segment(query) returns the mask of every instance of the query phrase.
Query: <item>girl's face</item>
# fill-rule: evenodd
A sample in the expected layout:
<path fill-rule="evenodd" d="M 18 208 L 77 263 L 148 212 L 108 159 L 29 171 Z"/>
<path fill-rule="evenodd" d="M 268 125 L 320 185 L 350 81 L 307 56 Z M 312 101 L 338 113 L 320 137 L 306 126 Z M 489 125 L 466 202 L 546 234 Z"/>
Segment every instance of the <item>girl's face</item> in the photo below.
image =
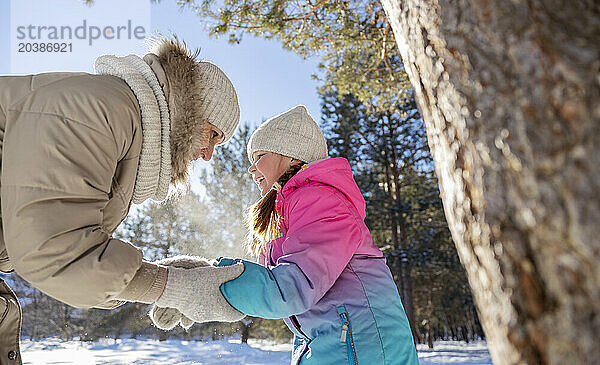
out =
<path fill-rule="evenodd" d="M 264 151 L 255 151 L 252 156 L 253 162 L 248 170 L 252 175 L 254 181 L 259 187 L 262 196 L 266 195 L 276 181 L 297 161 L 299 161 L 276 153 Z"/>

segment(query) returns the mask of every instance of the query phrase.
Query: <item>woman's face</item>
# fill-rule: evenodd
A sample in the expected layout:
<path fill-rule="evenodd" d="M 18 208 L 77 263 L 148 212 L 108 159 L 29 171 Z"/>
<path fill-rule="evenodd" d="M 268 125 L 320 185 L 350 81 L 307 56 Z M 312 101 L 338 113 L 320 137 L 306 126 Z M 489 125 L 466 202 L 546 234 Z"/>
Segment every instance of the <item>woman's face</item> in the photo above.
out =
<path fill-rule="evenodd" d="M 220 143 L 224 141 L 224 135 L 222 131 L 211 123 L 207 123 L 207 127 L 200 131 L 199 135 L 194 138 L 193 143 L 193 161 L 197 160 L 198 158 L 202 158 L 203 160 L 208 161 L 211 159 L 215 146 Z"/>
<path fill-rule="evenodd" d="M 253 162 L 248 170 L 252 175 L 254 181 L 259 187 L 262 196 L 266 195 L 276 181 L 289 169 L 296 160 L 276 153 L 264 151 L 255 151 L 252 156 Z"/>

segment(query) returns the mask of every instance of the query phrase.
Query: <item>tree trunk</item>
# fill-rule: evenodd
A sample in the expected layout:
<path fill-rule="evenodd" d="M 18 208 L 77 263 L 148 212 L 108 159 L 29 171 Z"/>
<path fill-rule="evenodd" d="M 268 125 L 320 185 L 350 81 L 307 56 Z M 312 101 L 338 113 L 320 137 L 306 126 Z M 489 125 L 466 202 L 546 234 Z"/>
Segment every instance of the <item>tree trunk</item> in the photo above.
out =
<path fill-rule="evenodd" d="M 433 340 L 433 336 L 432 331 L 430 327 L 428 327 L 427 330 L 427 344 L 429 349 L 433 349 L 434 347 Z"/>
<path fill-rule="evenodd" d="M 31 307 L 33 308 L 31 316 L 32 317 L 31 328 L 31 333 L 30 340 L 35 341 L 39 340 L 38 339 L 38 333 L 37 329 L 38 319 L 38 307 L 39 307 L 37 291 L 36 289 L 32 289 L 32 305 Z"/>
<path fill-rule="evenodd" d="M 465 326 L 464 325 L 460 327 L 460 331 L 462 338 L 462 340 L 466 342 L 468 345 L 469 341 L 469 338 L 467 330 Z"/>
<path fill-rule="evenodd" d="M 166 341 L 169 337 L 169 335 L 167 331 L 159 330 L 158 329 L 159 341 Z"/>
<path fill-rule="evenodd" d="M 63 337 L 65 341 L 70 341 L 71 337 L 71 327 L 70 320 L 71 318 L 70 313 L 71 309 L 68 305 L 64 303 L 59 304 L 62 310 L 61 326 L 61 330 L 63 334 Z"/>
<path fill-rule="evenodd" d="M 404 226 L 402 218 L 395 209 L 390 209 L 392 241 L 395 249 L 400 250 L 403 254 L 396 259 L 400 272 L 400 286 L 399 291 L 404 309 L 407 316 L 415 344 L 418 338 L 418 334 L 417 327 L 415 322 L 414 313 L 412 286 L 410 278 L 410 268 L 408 262 L 404 257 L 406 250 L 406 230 Z M 384 151 L 387 162 L 384 169 L 386 190 L 395 207 L 399 207 L 399 199 L 400 193 L 398 173 L 396 168 L 397 160 L 394 151 Z M 392 156 L 388 155 L 392 152 Z"/>
<path fill-rule="evenodd" d="M 426 126 L 446 215 L 461 261 L 466 269 L 493 360 L 498 364 L 600 364 L 600 264 L 600 109 L 600 2 L 593 0 L 488 1 L 382 0 L 391 24 Z"/>
<path fill-rule="evenodd" d="M 247 325 L 243 323 L 241 325 L 241 342 L 243 343 L 247 343 L 249 337 L 250 329 L 250 325 Z"/>

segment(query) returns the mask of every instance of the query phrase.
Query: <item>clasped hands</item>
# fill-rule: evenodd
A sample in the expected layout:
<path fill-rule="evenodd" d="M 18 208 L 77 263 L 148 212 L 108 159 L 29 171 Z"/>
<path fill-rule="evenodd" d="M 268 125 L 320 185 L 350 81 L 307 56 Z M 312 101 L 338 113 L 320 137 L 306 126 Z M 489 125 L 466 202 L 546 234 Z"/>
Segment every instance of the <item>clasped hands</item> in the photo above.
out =
<path fill-rule="evenodd" d="M 153 306 L 149 314 L 152 321 L 159 329 L 170 330 L 179 324 L 187 330 L 196 322 L 200 323 L 213 321 L 236 322 L 246 316 L 234 308 L 229 304 L 220 291 L 220 285 L 236 278 L 244 271 L 243 263 L 238 263 L 228 266 L 213 266 L 213 262 L 200 257 L 192 256 L 176 256 L 154 262 L 157 264 L 168 267 L 167 283 L 162 294 Z"/>

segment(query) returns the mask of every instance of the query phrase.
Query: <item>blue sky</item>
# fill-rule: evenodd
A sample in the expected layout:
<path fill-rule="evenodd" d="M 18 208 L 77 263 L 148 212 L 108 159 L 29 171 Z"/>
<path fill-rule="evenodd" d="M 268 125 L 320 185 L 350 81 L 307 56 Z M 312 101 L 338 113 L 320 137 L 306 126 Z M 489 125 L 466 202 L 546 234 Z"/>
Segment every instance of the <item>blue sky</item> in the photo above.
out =
<path fill-rule="evenodd" d="M 310 77 L 317 69 L 317 60 L 304 60 L 294 53 L 284 50 L 277 41 L 268 41 L 247 36 L 239 45 L 230 45 L 225 38 L 219 39 L 209 38 L 200 18 L 189 9 L 181 10 L 176 4 L 176 0 L 162 0 L 159 4 L 152 3 L 150 10 L 151 29 L 153 33 L 157 31 L 163 34 L 174 33 L 192 48 L 200 48 L 200 58 L 215 63 L 225 71 L 235 85 L 239 98 L 243 122 L 259 123 L 264 119 L 280 113 L 298 104 L 305 104 L 313 117 L 319 122 L 320 116 L 320 103 L 316 90 L 318 83 Z M 11 70 L 10 57 L 11 50 L 10 46 L 11 32 L 16 32 L 11 27 L 10 4 L 12 0 L 0 0 L 0 74 L 9 74 Z M 39 13 L 67 12 L 78 6 L 85 7 L 80 0 L 51 1 L 52 8 L 44 9 Z M 84 71 L 91 72 L 94 60 L 80 60 L 90 68 Z M 39 54 L 39 62 L 44 62 L 44 54 Z M 23 4 L 31 0 L 13 0 Z M 129 6 L 120 10 L 130 12 Z M 73 71 L 66 69 L 58 69 L 55 71 Z M 94 15 L 92 7 L 89 12 Z"/>

